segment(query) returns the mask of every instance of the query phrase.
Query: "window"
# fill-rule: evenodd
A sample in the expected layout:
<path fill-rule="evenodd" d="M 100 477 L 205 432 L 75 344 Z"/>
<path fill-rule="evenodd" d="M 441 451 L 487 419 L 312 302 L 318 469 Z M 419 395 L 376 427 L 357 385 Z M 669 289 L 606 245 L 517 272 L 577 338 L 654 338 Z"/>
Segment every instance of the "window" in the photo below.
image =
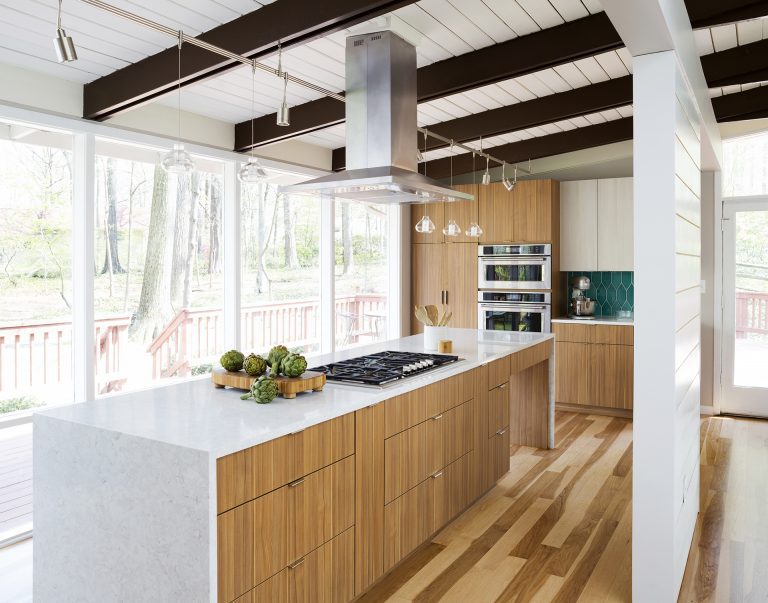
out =
<path fill-rule="evenodd" d="M 247 352 L 264 353 L 272 346 L 281 344 L 310 353 L 320 350 L 320 201 L 311 197 L 279 194 L 277 186 L 302 181 L 307 177 L 269 170 L 267 180 L 257 184 L 244 184 L 241 189 L 241 334 L 242 348 Z"/>
<path fill-rule="evenodd" d="M 722 193 L 724 197 L 768 194 L 768 149 L 768 131 L 754 135 L 741 137 L 723 141 Z"/>
<path fill-rule="evenodd" d="M 96 394 L 140 388 L 162 379 L 186 377 L 209 372 L 221 353 L 223 321 L 222 316 L 223 276 L 223 166 L 218 162 L 196 157 L 196 171 L 186 175 L 166 174 L 158 164 L 159 151 L 97 140 L 94 265 L 94 288 L 96 355 Z"/>
<path fill-rule="evenodd" d="M 72 331 L 71 243 L 72 239 L 72 159 L 70 135 L 18 125 L 0 123 L 9 136 L 0 142 L 0 418 L 10 413 L 48 404 L 69 403 L 73 398 L 71 345 Z"/>
<path fill-rule="evenodd" d="M 383 205 L 367 204 L 351 201 L 337 200 L 335 220 L 335 283 L 336 349 L 342 349 L 382 340 L 387 338 L 389 268 L 388 263 L 388 224 L 389 208 Z"/>

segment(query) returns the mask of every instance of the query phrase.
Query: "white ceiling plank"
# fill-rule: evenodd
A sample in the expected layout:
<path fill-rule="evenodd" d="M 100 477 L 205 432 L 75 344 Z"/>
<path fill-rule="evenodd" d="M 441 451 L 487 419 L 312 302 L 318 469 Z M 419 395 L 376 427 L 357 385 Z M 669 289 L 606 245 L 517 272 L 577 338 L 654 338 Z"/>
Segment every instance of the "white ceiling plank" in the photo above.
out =
<path fill-rule="evenodd" d="M 512 79 L 499 82 L 497 84 L 510 94 L 516 97 L 520 102 L 524 102 L 538 97 L 516 80 L 518 79 Z"/>
<path fill-rule="evenodd" d="M 587 9 L 580 0 L 549 0 L 549 1 L 565 21 L 573 21 L 590 15 Z"/>
<path fill-rule="evenodd" d="M 569 119 L 569 120 L 576 128 L 585 127 L 591 125 L 591 123 L 585 117 L 581 116 L 577 116 Z"/>
<path fill-rule="evenodd" d="M 716 52 L 718 52 L 732 48 L 737 46 L 736 26 L 731 24 L 710 28 L 713 40 L 713 44 Z"/>
<path fill-rule="evenodd" d="M 608 121 L 611 121 L 619 119 L 623 116 L 615 109 L 609 109 L 600 112 L 600 115 Z"/>
<path fill-rule="evenodd" d="M 442 98 L 431 101 L 433 105 L 443 110 L 454 118 L 463 117 L 472 113 L 471 112 L 445 98 Z"/>
<path fill-rule="evenodd" d="M 754 19 L 736 23 L 738 45 L 743 45 L 759 41 L 763 39 L 763 19 Z"/>
<path fill-rule="evenodd" d="M 629 75 L 629 72 L 620 58 L 616 51 L 611 51 L 593 56 L 603 70 L 607 73 L 609 77 L 613 79 Z"/>
<path fill-rule="evenodd" d="M 509 26 L 481 0 L 449 0 L 453 7 L 474 23 L 484 32 L 493 39 L 494 43 L 504 42 L 517 36 L 516 32 Z"/>
<path fill-rule="evenodd" d="M 554 70 L 573 88 L 577 88 L 589 85 L 591 83 L 584 74 L 578 69 L 574 63 L 570 62 L 554 67 Z"/>
<path fill-rule="evenodd" d="M 447 113 L 440 108 L 435 106 L 430 103 L 423 103 L 418 105 L 418 115 L 419 123 L 423 125 L 429 125 L 453 119 L 453 116 Z"/>
<path fill-rule="evenodd" d="M 483 111 L 485 111 L 501 107 L 505 103 L 500 102 L 493 96 L 487 94 L 486 90 L 489 88 L 495 88 L 495 86 L 485 86 L 487 87 L 478 88 L 465 91 L 463 95 L 483 108 Z"/>
<path fill-rule="evenodd" d="M 699 56 L 704 56 L 714 52 L 714 47 L 710 30 L 709 28 L 694 30 L 694 38 L 696 43 Z"/>
<path fill-rule="evenodd" d="M 478 102 L 477 102 L 470 96 L 464 93 L 457 93 L 459 94 L 449 95 L 442 99 L 453 104 L 469 114 L 474 114 L 486 111 L 488 109 Z"/>
<path fill-rule="evenodd" d="M 420 0 L 416 6 L 448 28 L 456 36 L 461 38 L 474 49 L 482 48 L 493 44 L 495 40 L 446 0 Z"/>
<path fill-rule="evenodd" d="M 4 47 L 0 41 L 0 62 L 16 65 L 27 69 L 52 76 L 61 78 L 63 77 L 61 65 L 54 61 L 44 59 L 37 56 L 30 55 L 15 49 Z M 91 73 L 81 69 L 70 67 L 67 73 L 67 80 L 80 83 L 85 83 L 94 79 L 95 75 Z"/>
<path fill-rule="evenodd" d="M 723 95 L 735 94 L 736 93 L 741 92 L 741 87 L 738 85 L 732 85 L 728 86 L 724 86 L 721 88 L 722 94 Z"/>
<path fill-rule="evenodd" d="M 629 51 L 625 46 L 621 48 L 616 50 L 617 55 L 618 55 L 628 72 L 632 74 L 632 57 Z"/>
<path fill-rule="evenodd" d="M 593 113 L 587 114 L 583 116 L 585 120 L 594 125 L 595 124 L 605 123 L 607 120 L 602 114 L 598 112 L 599 113 Z"/>
<path fill-rule="evenodd" d="M 601 12 L 603 12 L 603 8 L 599 0 L 582 0 L 582 2 L 590 13 L 591 14 L 595 14 Z"/>
<path fill-rule="evenodd" d="M 533 74 L 549 88 L 555 93 L 564 92 L 574 88 L 561 76 L 552 68 L 538 71 Z"/>
<path fill-rule="evenodd" d="M 390 15 L 392 20 L 393 26 L 397 31 L 402 31 L 404 35 L 420 39 L 417 48 L 417 63 L 419 67 L 452 57 L 453 54 L 427 36 L 424 35 L 408 23 L 400 16 L 399 10 Z"/>
<path fill-rule="evenodd" d="M 424 36 L 428 37 L 435 43 L 440 45 L 454 56 L 472 51 L 473 47 L 440 22 L 433 17 L 426 11 L 420 8 L 418 4 L 413 4 L 398 9 L 398 15 L 418 32 Z"/>
<path fill-rule="evenodd" d="M 534 19 L 515 2 L 511 0 L 484 0 L 484 3 L 509 27 L 519 36 L 527 35 L 539 31 L 541 29 Z"/>
<path fill-rule="evenodd" d="M 609 77 L 597 61 L 592 57 L 587 57 L 583 59 L 580 59 L 574 62 L 579 69 L 589 80 L 592 84 L 608 80 Z"/>
<path fill-rule="evenodd" d="M 502 106 L 506 106 L 518 103 L 518 99 L 503 88 L 497 84 L 492 84 L 478 89 L 488 96 L 492 98 Z"/>
<path fill-rule="evenodd" d="M 555 134 L 564 131 L 554 123 L 548 124 L 543 124 L 539 127 L 547 134 Z"/>
<path fill-rule="evenodd" d="M 537 97 L 547 96 L 552 94 L 555 92 L 534 74 L 530 73 L 516 78 L 517 82 L 527 89 Z"/>
<path fill-rule="evenodd" d="M 627 106 L 619 107 L 616 109 L 620 114 L 623 117 L 629 117 L 633 115 L 633 107 L 630 105 Z"/>
<path fill-rule="evenodd" d="M 563 19 L 550 3 L 548 0 L 508 0 L 514 1 L 534 19 L 539 27 L 543 29 L 554 27 L 563 23 Z"/>
<path fill-rule="evenodd" d="M 562 131 L 567 131 L 575 129 L 576 127 L 574 124 L 567 120 L 561 120 L 563 121 L 554 122 L 554 126 L 555 125 Z"/>

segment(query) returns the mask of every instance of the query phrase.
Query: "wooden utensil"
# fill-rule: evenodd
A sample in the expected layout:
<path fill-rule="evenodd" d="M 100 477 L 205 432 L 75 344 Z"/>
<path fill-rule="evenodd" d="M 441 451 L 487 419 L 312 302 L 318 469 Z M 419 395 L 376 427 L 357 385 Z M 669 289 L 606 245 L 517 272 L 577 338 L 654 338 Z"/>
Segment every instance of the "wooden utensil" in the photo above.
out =
<path fill-rule="evenodd" d="M 414 312 L 417 319 L 423 324 L 427 326 L 434 326 L 430 320 L 424 307 L 422 306 L 415 306 Z"/>
<path fill-rule="evenodd" d="M 447 326 L 448 323 L 452 317 L 452 312 L 448 311 L 446 315 L 445 313 L 439 322 L 439 326 Z"/>
<path fill-rule="evenodd" d="M 426 311 L 432 326 L 437 326 L 439 322 L 439 315 L 437 307 L 434 305 L 426 305 L 425 308 Z"/>

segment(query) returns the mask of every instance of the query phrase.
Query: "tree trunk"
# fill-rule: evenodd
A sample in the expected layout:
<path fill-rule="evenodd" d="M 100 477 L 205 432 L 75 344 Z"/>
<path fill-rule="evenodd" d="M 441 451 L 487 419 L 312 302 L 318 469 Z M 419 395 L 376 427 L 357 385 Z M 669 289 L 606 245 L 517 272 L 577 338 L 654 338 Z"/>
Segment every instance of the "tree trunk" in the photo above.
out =
<path fill-rule="evenodd" d="M 220 244 L 222 220 L 221 194 L 220 181 L 211 175 L 210 180 L 210 237 L 209 242 L 210 246 L 209 259 L 209 274 L 219 273 L 221 270 L 221 253 Z"/>
<path fill-rule="evenodd" d="M 172 258 L 170 299 L 172 305 L 176 310 L 184 294 L 185 274 L 187 263 L 187 255 L 189 244 L 189 219 L 191 194 L 190 185 L 190 175 L 179 175 L 176 180 L 176 211 L 174 225 L 173 251 Z"/>
<path fill-rule="evenodd" d="M 122 274 L 124 270 L 119 260 L 118 237 L 117 210 L 117 186 L 115 168 L 115 162 L 113 158 L 106 159 L 105 178 L 105 187 L 107 211 L 105 230 L 106 232 L 106 247 L 104 264 L 100 274 Z"/>
<path fill-rule="evenodd" d="M 297 269 L 299 265 L 296 246 L 295 233 L 295 225 L 291 205 L 291 201 L 289 195 L 282 195 L 284 226 L 284 267 L 287 269 Z"/>
<path fill-rule="evenodd" d="M 186 261 L 184 269 L 184 286 L 182 304 L 182 308 L 189 308 L 191 301 L 192 276 L 197 250 L 197 219 L 199 195 L 200 179 L 198 172 L 194 172 L 191 177 L 190 194 L 190 203 L 188 209 L 188 243 L 186 255 Z"/>
<path fill-rule="evenodd" d="M 266 209 L 266 187 L 263 182 L 258 185 L 257 200 L 257 220 L 258 224 L 257 228 L 258 238 L 255 256 L 256 278 L 256 288 L 258 293 L 263 293 L 263 276 L 265 276 L 263 268 L 263 256 L 267 246 Z"/>
<path fill-rule="evenodd" d="M 169 202 L 167 191 L 167 176 L 160 166 L 154 168 L 154 182 L 150 221 L 147 238 L 147 249 L 141 293 L 135 319 L 129 331 L 133 339 L 146 343 L 158 335 L 172 315 L 170 303 L 170 268 L 172 256 L 172 239 L 168 236 L 175 219 L 175 204 Z"/>
<path fill-rule="evenodd" d="M 343 270 L 342 274 L 346 275 L 353 266 L 353 251 L 351 221 L 351 210 L 350 203 L 342 201 L 341 203 L 342 215 L 342 234 L 343 256 Z"/>

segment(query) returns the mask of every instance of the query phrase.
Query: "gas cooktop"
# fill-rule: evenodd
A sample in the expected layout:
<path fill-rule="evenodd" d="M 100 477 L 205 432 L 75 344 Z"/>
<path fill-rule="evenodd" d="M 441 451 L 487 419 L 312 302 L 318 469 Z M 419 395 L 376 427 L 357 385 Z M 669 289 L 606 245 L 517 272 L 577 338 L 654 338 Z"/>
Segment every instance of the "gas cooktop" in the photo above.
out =
<path fill-rule="evenodd" d="M 458 356 L 448 355 L 395 351 L 385 351 L 315 367 L 310 370 L 326 373 L 326 379 L 330 382 L 353 385 L 380 387 L 439 368 L 443 366 L 460 360 Z"/>

